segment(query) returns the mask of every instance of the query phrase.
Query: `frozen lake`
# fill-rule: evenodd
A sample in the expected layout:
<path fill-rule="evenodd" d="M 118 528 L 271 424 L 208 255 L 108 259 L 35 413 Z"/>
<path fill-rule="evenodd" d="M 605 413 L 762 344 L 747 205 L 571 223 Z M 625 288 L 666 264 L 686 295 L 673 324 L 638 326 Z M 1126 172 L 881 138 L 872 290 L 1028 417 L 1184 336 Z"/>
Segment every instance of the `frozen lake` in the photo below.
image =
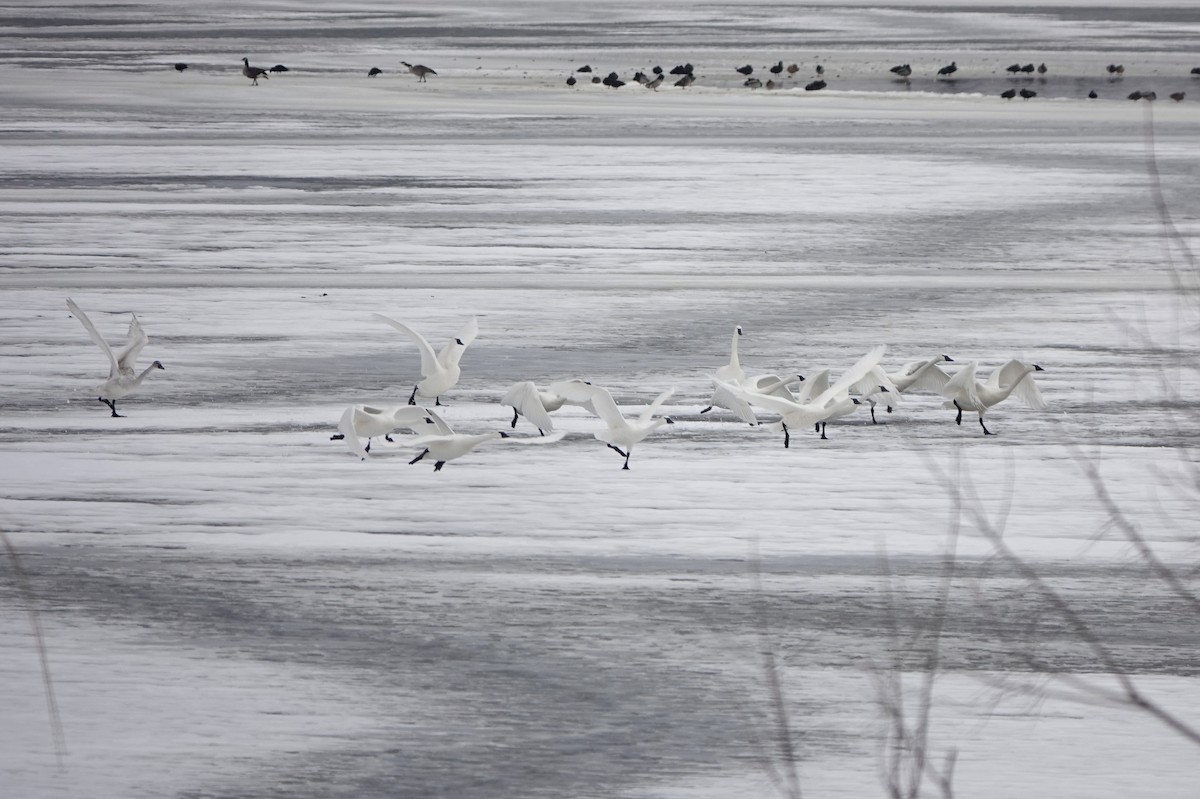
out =
<path fill-rule="evenodd" d="M 1200 224 L 1199 3 L 1133 8 L 1104 2 L 855 4 L 469 4 L 347 3 L 300 9 L 257 0 L 241 4 L 10 5 L 0 12 L 0 368 L 0 520 L 21 562 L 0 554 L 0 794 L 24 797 L 777 797 L 764 761 L 779 763 L 765 651 L 775 654 L 806 797 L 884 797 L 881 686 L 902 670 L 910 703 L 927 668 L 929 630 L 944 608 L 928 750 L 937 765 L 954 750 L 956 796 L 1195 797 L 1197 748 L 1154 718 L 1111 703 L 1060 698 L 1080 682 L 1115 690 L 1119 672 L 1188 725 L 1200 726 L 1200 625 L 1186 591 L 1171 589 L 1122 531 L 1127 519 L 1186 589 L 1196 590 L 1195 267 L 1162 222 L 1149 153 L 1173 224 L 1194 251 Z M 500 397 L 512 382 L 587 378 L 635 410 L 669 387 L 673 424 L 636 446 L 629 470 L 592 435 L 601 423 L 577 407 L 556 415 L 565 439 L 538 447 L 487 445 L 436 473 L 399 434 L 362 462 L 330 437 L 350 403 L 403 404 L 420 374 L 417 347 L 371 314 L 407 321 L 439 347 L 472 316 L 480 325 L 442 415 L 461 431 L 511 430 Z M 943 353 L 986 372 L 1014 357 L 1038 365 L 1044 412 L 1008 400 L 986 416 L 992 438 L 930 394 L 912 394 L 874 425 L 865 411 L 790 438 L 703 409 L 736 325 L 748 373 L 838 373 L 879 342 L 888 368 Z M 140 359 L 165 364 L 111 417 L 95 398 L 106 360 L 64 305 L 71 296 L 114 343 L 135 311 L 151 339 Z M 576 66 L 625 75 L 686 62 L 701 76 L 690 89 L 564 85 Z M 983 517 L 1100 638 L 1103 658 L 980 530 Z M 746 89 L 734 67 L 782 61 L 803 67 L 777 91 Z M 29 609 L 37 610 L 66 741 L 59 761 Z M 250 87 L 241 57 L 290 69 Z M 1010 79 L 1011 62 L 1048 63 L 1045 77 Z M 438 70 L 424 85 L 398 65 L 401 58 Z M 1025 85 L 1040 96 L 1006 103 L 998 92 Z M 1155 105 L 1124 99 L 1133 89 L 1158 91 Z M 820 62 L 829 88 L 805 93 Z M 915 67 L 909 84 L 887 72 L 901 62 Z M 953 59 L 957 79 L 935 77 Z"/>

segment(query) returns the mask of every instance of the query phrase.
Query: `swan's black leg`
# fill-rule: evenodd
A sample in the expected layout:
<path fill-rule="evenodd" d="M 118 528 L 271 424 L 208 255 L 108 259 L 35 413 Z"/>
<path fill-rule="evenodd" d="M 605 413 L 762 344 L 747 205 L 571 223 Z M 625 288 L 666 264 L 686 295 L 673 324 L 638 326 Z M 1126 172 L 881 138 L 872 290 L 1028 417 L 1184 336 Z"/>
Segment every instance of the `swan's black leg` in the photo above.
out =
<path fill-rule="evenodd" d="M 818 422 L 814 424 L 814 431 L 816 432 L 820 432 L 821 426 L 821 424 L 822 423 Z"/>
<path fill-rule="evenodd" d="M 954 405 L 958 410 L 956 421 L 956 425 L 961 425 L 962 421 L 962 414 L 963 412 L 961 407 L 955 399 L 954 401 Z"/>
<path fill-rule="evenodd" d="M 439 407 L 443 405 L 440 402 L 440 397 L 435 397 L 435 407 Z"/>
<path fill-rule="evenodd" d="M 871 403 L 870 410 L 873 425 L 874 424 L 878 424 L 875 415 L 875 405 Z"/>
<path fill-rule="evenodd" d="M 886 408 L 886 412 L 890 414 L 891 413 L 893 412 L 893 407 L 889 405 Z"/>
<path fill-rule="evenodd" d="M 624 451 L 618 447 L 612 444 L 607 444 L 607 446 L 615 451 L 620 455 L 628 459 L 628 454 Z"/>
<path fill-rule="evenodd" d="M 414 386 L 414 388 L 407 403 L 410 405 L 414 405 L 416 404 L 415 400 L 417 391 L 417 386 Z"/>
<path fill-rule="evenodd" d="M 436 461 L 434 468 L 434 472 L 439 472 L 445 464 L 445 461 Z"/>
<path fill-rule="evenodd" d="M 624 470 L 630 470 L 629 463 L 629 459 L 631 452 L 630 448 L 629 452 L 625 453 L 625 459 L 624 464 L 622 468 Z"/>
<path fill-rule="evenodd" d="M 370 452 L 371 444 L 371 440 L 369 437 L 365 446 L 364 451 L 365 452 L 369 453 Z"/>
<path fill-rule="evenodd" d="M 828 440 L 825 431 L 826 423 L 824 422 L 819 423 L 820 431 L 821 435 L 820 436 L 821 440 Z"/>
<path fill-rule="evenodd" d="M 511 429 L 515 429 L 519 418 L 519 414 L 514 407 L 514 413 L 513 418 L 511 424 Z"/>
<path fill-rule="evenodd" d="M 983 416 L 980 414 L 979 420 L 980 424 L 983 429 L 985 435 L 995 435 L 988 430 L 984 424 Z"/>
<path fill-rule="evenodd" d="M 116 400 L 108 400 L 101 397 L 97 399 L 106 405 L 111 409 L 111 418 L 124 418 L 122 415 L 117 413 L 116 408 Z"/>
<path fill-rule="evenodd" d="M 425 448 L 420 454 L 410 461 L 409 460 L 409 465 L 412 465 L 423 459 L 429 452 L 429 448 Z"/>
<path fill-rule="evenodd" d="M 544 431 L 540 428 L 538 428 L 540 437 L 541 436 L 545 436 L 545 435 Z"/>
<path fill-rule="evenodd" d="M 714 406 L 711 405 L 699 411 L 700 414 L 704 414 L 711 411 L 712 410 Z"/>
<path fill-rule="evenodd" d="M 384 436 L 385 440 L 389 442 L 390 443 L 394 443 L 394 439 L 389 435 L 391 434 L 385 434 Z"/>
<path fill-rule="evenodd" d="M 785 422 L 782 426 L 784 434 L 784 447 L 789 449 L 790 443 L 790 433 Z"/>

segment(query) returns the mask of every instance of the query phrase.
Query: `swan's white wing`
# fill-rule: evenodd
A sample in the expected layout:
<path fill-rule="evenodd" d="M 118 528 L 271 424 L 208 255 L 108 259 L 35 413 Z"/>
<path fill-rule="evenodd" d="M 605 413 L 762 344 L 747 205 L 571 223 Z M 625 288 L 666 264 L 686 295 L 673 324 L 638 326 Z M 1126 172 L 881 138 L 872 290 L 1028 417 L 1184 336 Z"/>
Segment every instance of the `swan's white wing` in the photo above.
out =
<path fill-rule="evenodd" d="M 741 420 L 752 425 L 757 425 L 757 417 L 751 405 L 743 399 L 724 388 L 718 381 L 719 377 L 713 379 L 713 389 L 712 404 L 730 410 Z"/>
<path fill-rule="evenodd" d="M 1011 394 L 1018 397 L 1029 407 L 1036 410 L 1044 410 L 1047 406 L 1033 378 L 1034 371 L 1026 371 L 1031 368 L 1018 360 L 1013 359 L 994 372 L 989 378 L 988 385 L 993 388 L 1005 389 L 1019 379 Z"/>
<path fill-rule="evenodd" d="M 850 387 L 867 375 L 880 361 L 886 349 L 886 345 L 877 345 L 852 366 L 830 387 L 815 398 L 814 404 L 824 407 L 828 403 L 829 399 L 848 392 Z"/>
<path fill-rule="evenodd" d="M 530 381 L 522 381 L 510 387 L 502 399 L 501 404 L 512 407 L 534 425 L 543 431 L 548 432 L 553 432 L 553 423 L 541 400 L 540 393 L 535 384 Z"/>
<path fill-rule="evenodd" d="M 147 335 L 142 328 L 136 315 L 132 315 L 125 345 L 115 355 L 119 365 L 123 369 L 133 369 L 138 355 L 149 340 Z"/>
<path fill-rule="evenodd" d="M 785 414 L 795 412 L 800 406 L 793 402 L 774 395 L 757 393 L 735 385 L 725 382 L 713 377 L 713 382 L 719 389 L 730 392 L 748 402 L 778 413 Z"/>
<path fill-rule="evenodd" d="M 456 438 L 456 434 L 447 434 L 436 433 L 414 437 L 410 439 L 406 438 L 402 440 L 405 446 L 418 447 L 427 447 L 433 443 L 451 442 Z"/>
<path fill-rule="evenodd" d="M 396 428 L 408 428 L 419 435 L 427 432 L 431 427 L 439 432 L 435 422 L 431 425 L 432 420 L 430 411 L 420 406 L 403 405 L 391 410 L 392 421 Z"/>
<path fill-rule="evenodd" d="M 361 440 L 358 436 L 354 421 L 355 417 L 359 411 L 358 406 L 349 406 L 342 415 L 338 425 L 338 430 L 343 436 L 343 441 L 351 453 L 365 459 L 368 455 Z"/>
<path fill-rule="evenodd" d="M 655 411 L 668 399 L 674 394 L 675 389 L 671 388 L 661 393 L 647 408 L 643 410 L 638 419 L 639 423 L 644 424 L 648 423 L 651 419 Z"/>
<path fill-rule="evenodd" d="M 612 429 L 624 427 L 627 423 L 610 393 L 604 388 L 580 381 L 562 381 L 551 385 L 549 390 L 576 404 L 590 403 L 592 411 Z"/>
<path fill-rule="evenodd" d="M 798 404 L 805 404 L 826 391 L 830 384 L 830 369 L 823 369 L 808 376 L 794 398 Z"/>
<path fill-rule="evenodd" d="M 585 381 L 577 378 L 569 380 L 556 382 L 549 385 L 548 388 L 549 393 L 554 394 L 563 399 L 564 403 L 583 408 L 594 415 L 599 415 L 597 412 L 590 399 L 586 400 L 580 400 L 567 395 L 570 393 L 576 393 L 571 387 L 585 386 L 590 385 Z M 564 391 L 564 385 L 568 388 Z"/>
<path fill-rule="evenodd" d="M 95 327 L 89 318 L 72 299 L 67 298 L 67 305 L 72 314 L 82 323 L 92 340 L 103 350 L 110 360 L 110 377 L 114 376 L 119 373 L 120 366 L 117 359 L 108 344 Z"/>
<path fill-rule="evenodd" d="M 794 400 L 795 398 L 789 388 L 793 384 L 804 381 L 799 375 L 788 378 L 782 378 L 773 374 L 765 374 L 740 382 L 753 392 L 772 395 L 787 400 Z"/>
<path fill-rule="evenodd" d="M 438 372 L 439 366 L 438 358 L 431 346 L 424 337 L 406 325 L 379 313 L 372 314 L 411 338 L 418 346 L 421 358 L 421 373 L 427 377 Z"/>
<path fill-rule="evenodd" d="M 978 397 L 976 376 L 977 362 L 973 361 L 964 366 L 961 370 L 950 378 L 940 392 L 943 397 L 953 400 L 961 396 L 965 398 L 970 405 L 977 407 L 982 407 Z"/>
<path fill-rule="evenodd" d="M 942 390 L 952 377 L 939 366 L 939 362 L 928 361 L 919 371 L 905 373 L 912 379 L 905 391 L 927 391 L 940 394 Z"/>
<path fill-rule="evenodd" d="M 439 361 L 444 367 L 457 366 L 466 348 L 474 341 L 478 334 L 478 327 L 477 320 L 473 317 L 459 332 L 456 337 L 447 344 L 437 355 Z"/>
<path fill-rule="evenodd" d="M 428 418 L 432 420 L 436 433 L 442 436 L 453 435 L 454 432 L 449 424 L 437 413 L 431 409 L 425 408 L 424 411 Z"/>
<path fill-rule="evenodd" d="M 848 393 L 858 394 L 865 398 L 872 398 L 878 401 L 887 401 L 889 405 L 899 401 L 900 395 L 900 390 L 881 366 L 876 365 L 861 379 L 850 386 Z"/>

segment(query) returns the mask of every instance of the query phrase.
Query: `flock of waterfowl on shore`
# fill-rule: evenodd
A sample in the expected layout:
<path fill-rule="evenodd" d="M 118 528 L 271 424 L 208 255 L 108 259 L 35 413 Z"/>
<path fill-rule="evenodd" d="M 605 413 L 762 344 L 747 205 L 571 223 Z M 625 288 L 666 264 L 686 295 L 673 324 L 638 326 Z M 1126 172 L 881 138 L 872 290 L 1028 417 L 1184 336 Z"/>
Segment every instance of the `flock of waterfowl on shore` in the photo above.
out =
<path fill-rule="evenodd" d="M 676 65 L 668 71 L 658 64 L 648 71 L 636 70 L 627 81 L 615 70 L 602 77 L 589 64 L 574 68 L 564 83 L 570 88 L 583 84 L 596 84 L 618 89 L 632 82 L 654 91 L 666 84 L 685 90 L 699 80 L 694 65 L 690 63 Z M 749 64 L 733 68 L 733 72 L 743 77 L 742 86 L 752 89 L 782 89 L 800 86 L 794 79 L 803 70 L 797 62 L 784 66 L 783 59 L 761 69 L 771 76 L 765 80 L 754 75 L 755 67 Z M 1044 80 L 1049 70 L 1044 62 L 1039 64 L 1015 62 L 1004 69 L 1013 79 L 1030 78 L 1035 74 Z M 248 57 L 243 57 L 242 74 L 256 87 L 260 78 L 267 79 L 271 73 L 290 72 L 289 68 L 281 63 L 269 68 L 251 66 Z M 811 79 L 802 84 L 805 91 L 819 91 L 830 86 L 825 78 L 827 70 L 823 64 L 817 62 L 811 71 Z M 439 73 L 428 66 L 401 61 L 400 65 L 421 82 Z M 1018 96 L 1025 100 L 1037 97 L 1039 92 L 1027 86 L 1013 86 L 1000 93 L 1001 98 L 1011 100 Z M 915 73 L 911 64 L 903 63 L 890 67 L 889 71 L 899 83 L 910 84 Z M 960 69 L 955 60 L 937 69 L 933 76 L 937 81 L 953 82 Z M 1110 83 L 1123 79 L 1125 72 L 1124 65 L 1110 64 L 1105 67 Z M 1126 95 L 1127 99 L 1152 101 L 1158 98 L 1154 90 L 1136 90 Z M 1170 99 L 1182 103 L 1187 93 L 1181 90 L 1169 94 Z M 379 67 L 371 67 L 366 74 L 373 78 L 385 73 Z M 190 67 L 185 61 L 173 64 L 175 70 L 182 73 Z M 1086 94 L 1089 99 L 1099 99 L 1100 94 L 1094 87 Z M 1194 67 L 1189 74 L 1200 78 L 1200 67 Z"/>
<path fill-rule="evenodd" d="M 364 459 L 371 456 L 372 439 L 382 437 L 389 443 L 421 450 L 410 465 L 431 457 L 435 471 L 490 440 L 531 445 L 561 440 L 566 434 L 555 430 L 551 414 L 567 404 L 585 409 L 602 423 L 591 435 L 624 458 L 622 469 L 628 469 L 633 447 L 659 428 L 676 423 L 672 417 L 657 414 L 675 389 L 663 391 L 634 419 L 627 419 L 609 390 L 578 377 L 555 382 L 542 389 L 530 381 L 519 381 L 507 388 L 499 403 L 512 409 L 511 429 L 523 418 L 538 429 L 539 436 L 515 436 L 501 430 L 472 434 L 455 432 L 438 410 L 441 396 L 458 386 L 461 358 L 480 331 L 476 320 L 472 318 L 437 352 L 414 328 L 380 313 L 373 316 L 403 334 L 418 348 L 421 375 L 404 405 L 353 404 L 342 413 L 334 439 L 342 441 L 350 452 Z M 944 366 L 955 361 L 945 353 L 910 362 L 890 373 L 881 366 L 886 346 L 875 346 L 832 381 L 829 368 L 805 375 L 747 374 L 740 364 L 739 341 L 743 333 L 739 325 L 733 332 L 729 361 L 709 374 L 713 393 L 698 418 L 722 408 L 744 423 L 783 433 L 783 447 L 790 447 L 792 431 L 811 426 L 825 441 L 827 424 L 867 407 L 875 425 L 877 405 L 891 413 L 906 395 L 924 391 L 942 396 L 945 408 L 956 410 L 955 424 L 962 425 L 963 412 L 975 412 L 985 436 L 993 435 L 983 420 L 988 410 L 1013 395 L 1035 410 L 1047 407 L 1032 376 L 1043 367 L 1013 359 L 992 372 L 986 383 L 977 379 L 977 362 L 970 362 L 951 375 Z M 137 356 L 150 340 L 134 315 L 125 342 L 116 352 L 74 300 L 67 299 L 67 307 L 109 359 L 109 378 L 97 388 L 98 398 L 118 419 L 117 401 L 138 389 L 145 379 L 165 366 L 158 360 L 139 373 L 135 367 Z M 760 422 L 760 411 L 779 416 L 774 421 Z M 393 439 L 391 433 L 407 429 L 416 434 Z"/>

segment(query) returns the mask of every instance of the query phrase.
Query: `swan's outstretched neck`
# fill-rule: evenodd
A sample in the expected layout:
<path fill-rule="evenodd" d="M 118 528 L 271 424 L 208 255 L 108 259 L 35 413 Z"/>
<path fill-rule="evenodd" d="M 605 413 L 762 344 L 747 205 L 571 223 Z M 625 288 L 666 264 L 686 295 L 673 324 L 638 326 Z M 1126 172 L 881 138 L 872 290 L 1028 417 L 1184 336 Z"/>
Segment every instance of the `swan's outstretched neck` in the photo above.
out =
<path fill-rule="evenodd" d="M 132 385 L 137 386 L 141 384 L 147 376 L 155 370 L 165 370 L 165 367 L 158 361 L 154 361 L 133 380 Z"/>
<path fill-rule="evenodd" d="M 739 338 L 742 334 L 742 328 L 737 325 L 732 337 L 730 361 L 730 367 L 735 371 L 740 369 L 739 354 L 738 355 Z"/>

